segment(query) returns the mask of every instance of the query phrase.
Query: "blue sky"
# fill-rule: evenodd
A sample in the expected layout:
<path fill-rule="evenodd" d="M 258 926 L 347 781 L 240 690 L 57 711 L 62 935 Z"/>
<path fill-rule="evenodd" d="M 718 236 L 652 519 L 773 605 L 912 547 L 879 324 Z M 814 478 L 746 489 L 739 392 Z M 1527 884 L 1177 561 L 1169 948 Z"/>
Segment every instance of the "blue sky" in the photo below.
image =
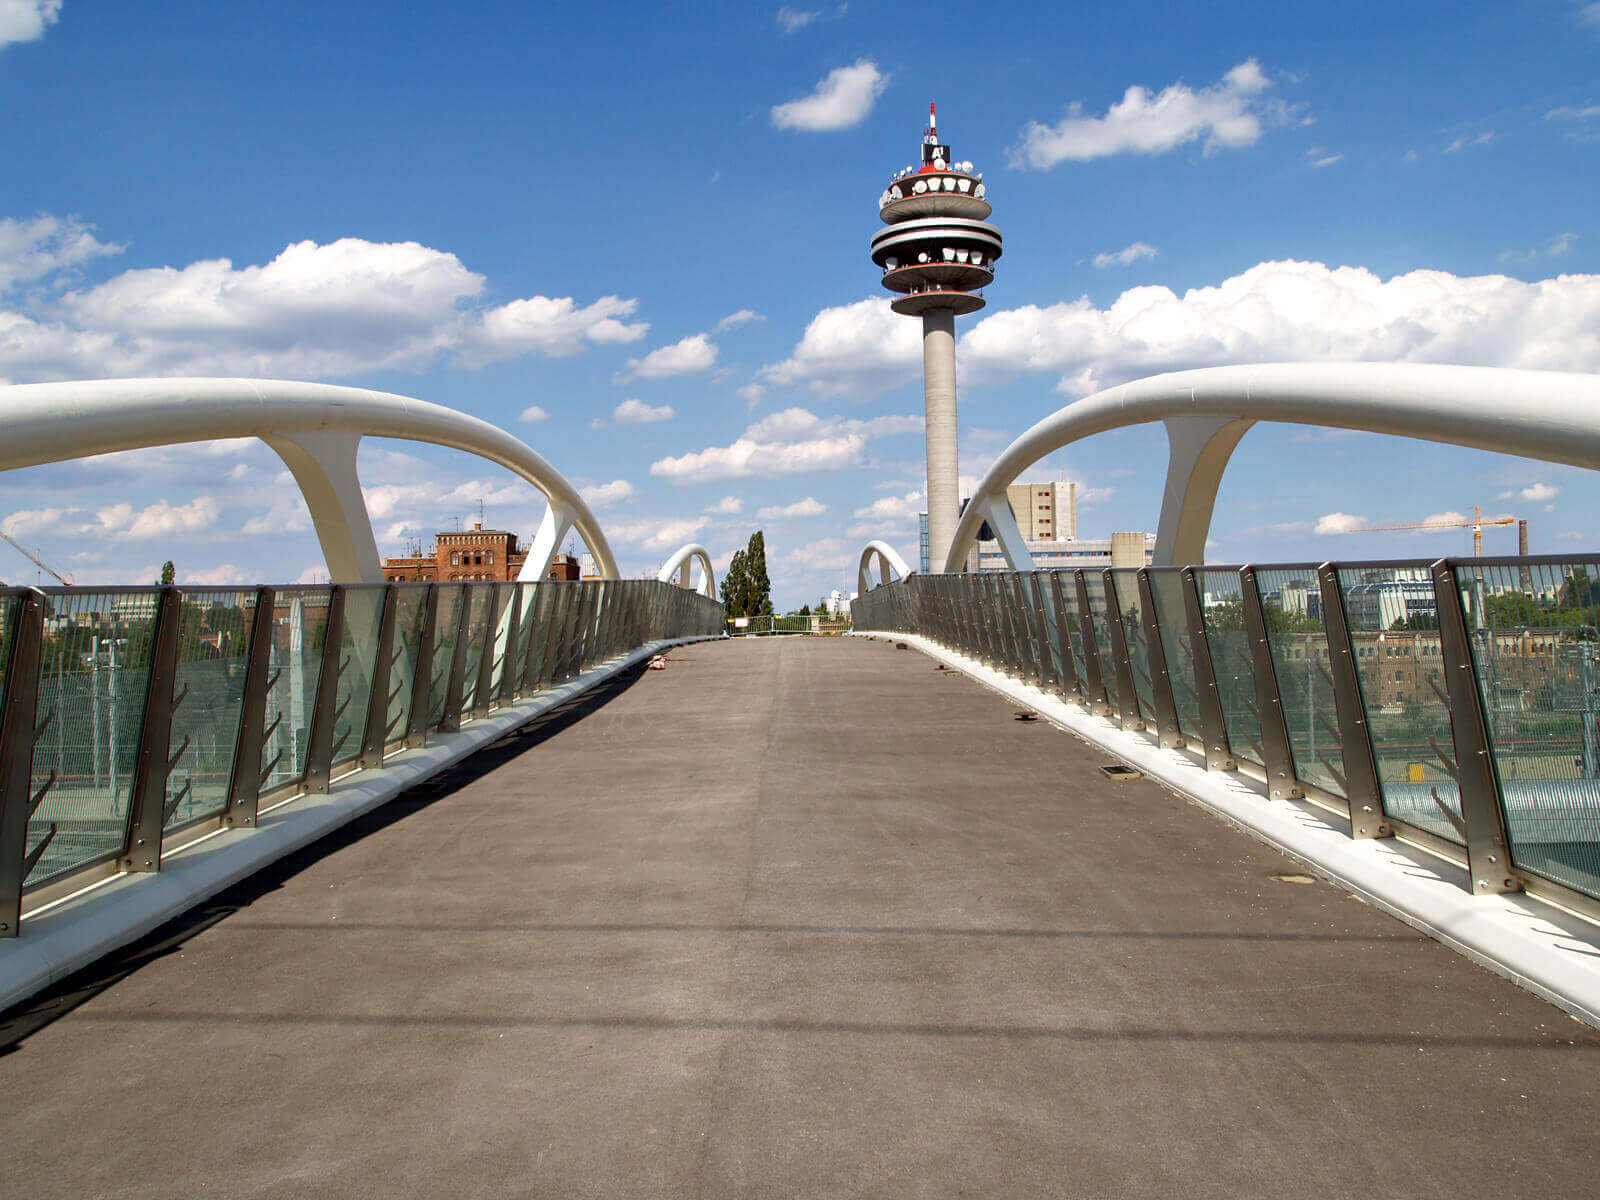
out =
<path fill-rule="evenodd" d="M 12 382 L 135 374 L 232 374 L 317 379 L 393 390 L 460 408 L 511 428 L 590 493 L 628 574 L 650 569 L 683 540 L 703 540 L 721 563 L 758 526 L 766 530 L 776 601 L 793 606 L 850 582 L 861 542 L 884 535 L 914 556 L 922 474 L 916 322 L 889 314 L 866 250 L 889 173 L 913 161 L 929 99 L 956 154 L 982 169 L 1007 248 L 984 312 L 960 322 L 962 475 L 973 476 L 1019 431 L 1079 394 L 1165 369 L 1253 359 L 1393 358 L 1600 371 L 1600 233 L 1594 206 L 1600 145 L 1600 3 L 1063 6 L 636 6 L 110 3 L 0 0 L 0 334 L 0 378 Z M 1535 551 L 1595 548 L 1591 473 L 1371 436 L 1260 426 L 1241 443 L 1222 490 L 1210 553 L 1227 561 L 1466 553 L 1470 535 L 1330 532 L 1472 509 L 1528 517 Z M 169 556 L 184 580 L 224 582 L 310 578 L 322 561 L 298 496 L 264 446 L 224 444 L 0 476 L 0 525 L 82 582 L 143 581 Z M 491 524 L 531 533 L 543 503 L 531 489 L 470 458 L 401 443 L 368 442 L 361 465 L 382 550 L 474 517 L 481 496 Z M 1079 480 L 1085 536 L 1154 526 L 1166 450 L 1159 429 L 1138 429 L 1082 442 L 1030 474 Z M 0 578 L 33 583 L 34 569 L 4 548 Z M 1513 534 L 1489 530 L 1486 547 L 1509 552 Z"/>

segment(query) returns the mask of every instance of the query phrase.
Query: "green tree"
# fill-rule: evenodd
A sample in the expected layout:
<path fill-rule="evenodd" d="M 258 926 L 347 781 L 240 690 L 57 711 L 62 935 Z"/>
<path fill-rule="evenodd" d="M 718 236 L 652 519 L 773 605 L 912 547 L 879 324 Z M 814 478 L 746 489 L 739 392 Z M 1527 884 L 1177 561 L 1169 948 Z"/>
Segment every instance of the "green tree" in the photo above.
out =
<path fill-rule="evenodd" d="M 727 618 L 747 615 L 743 609 L 743 603 L 748 584 L 748 576 L 745 551 L 741 549 L 735 552 L 723 577 L 721 584 L 721 596 Z"/>
<path fill-rule="evenodd" d="M 175 563 L 171 560 L 167 560 L 162 565 L 160 575 L 158 582 L 159 586 L 171 586 L 175 581 Z"/>
<path fill-rule="evenodd" d="M 763 533 L 758 530 L 752 535 L 745 549 L 736 551 L 722 580 L 721 592 L 726 614 L 729 618 L 769 615 L 773 612 L 770 597 L 770 584 L 766 567 Z"/>
<path fill-rule="evenodd" d="M 811 613 L 811 609 L 809 605 L 802 605 L 798 615 L 810 617 Z"/>

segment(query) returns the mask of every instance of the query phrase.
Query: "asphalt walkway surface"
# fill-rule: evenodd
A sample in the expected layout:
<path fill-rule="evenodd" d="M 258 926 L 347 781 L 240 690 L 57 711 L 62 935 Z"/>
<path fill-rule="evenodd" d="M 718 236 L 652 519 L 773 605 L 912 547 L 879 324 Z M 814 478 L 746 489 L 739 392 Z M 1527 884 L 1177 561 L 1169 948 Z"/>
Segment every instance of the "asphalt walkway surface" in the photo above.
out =
<path fill-rule="evenodd" d="M 7 1197 L 730 1196 L 1432 1197 L 1593 1196 L 1600 1134 L 1600 1035 L 1481 969 L 1150 782 L 1106 782 L 1103 755 L 916 653 L 879 641 L 793 638 L 699 644 L 494 748 L 196 911 L 131 953 L 0 1022 L 0 1193 Z"/>

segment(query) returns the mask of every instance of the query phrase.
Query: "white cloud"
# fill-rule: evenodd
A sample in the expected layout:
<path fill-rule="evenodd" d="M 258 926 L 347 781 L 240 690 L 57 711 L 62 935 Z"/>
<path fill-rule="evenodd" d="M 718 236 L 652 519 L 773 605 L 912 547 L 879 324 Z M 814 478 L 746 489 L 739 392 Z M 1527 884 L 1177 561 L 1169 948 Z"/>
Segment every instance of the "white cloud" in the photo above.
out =
<path fill-rule="evenodd" d="M 1105 269 L 1115 266 L 1127 266 L 1141 259 L 1156 257 L 1159 252 L 1155 247 L 1141 241 L 1137 241 L 1115 252 L 1105 252 L 1094 255 L 1092 262 L 1096 269 Z"/>
<path fill-rule="evenodd" d="M 718 349 L 705 332 L 686 337 L 675 343 L 660 347 L 637 359 L 629 359 L 626 365 L 632 378 L 663 378 L 673 376 L 702 373 L 710 369 L 716 361 Z"/>
<path fill-rule="evenodd" d="M 619 424 L 637 424 L 663 422 L 672 419 L 675 415 L 674 409 L 669 405 L 653 406 L 631 397 L 618 404 L 613 411 L 613 419 Z"/>
<path fill-rule="evenodd" d="M 811 496 L 785 506 L 766 506 L 757 510 L 755 516 L 761 520 L 799 519 L 818 516 L 826 511 L 826 506 Z"/>
<path fill-rule="evenodd" d="M 1205 152 L 1252 145 L 1259 139 L 1265 122 L 1286 120 L 1290 114 L 1282 105 L 1268 103 L 1264 95 L 1273 85 L 1253 57 L 1233 68 L 1218 83 L 1196 90 L 1175 82 L 1154 95 L 1143 86 L 1131 86 L 1103 117 L 1085 116 L 1081 104 L 1074 102 L 1063 119 L 1053 126 L 1031 121 L 1023 130 L 1021 143 L 1010 152 L 1014 166 L 1046 169 L 1064 161 L 1086 161 L 1119 153 L 1160 154 L 1201 138 Z"/>
<path fill-rule="evenodd" d="M 1313 532 L 1320 535 L 1349 533 L 1361 529 L 1370 523 L 1364 518 L 1340 512 L 1335 512 L 1319 517 Z"/>
<path fill-rule="evenodd" d="M 817 570 L 844 570 L 853 564 L 853 557 L 859 554 L 860 547 L 836 537 L 827 537 L 785 551 L 779 557 L 782 562 L 800 569 Z"/>
<path fill-rule="evenodd" d="M 887 415 L 869 419 L 823 418 L 803 408 L 789 408 L 762 418 L 747 428 L 741 437 L 730 445 L 659 460 L 651 465 L 651 474 L 686 484 L 724 479 L 775 476 L 813 471 L 834 470 L 863 464 L 867 439 L 922 430 L 922 418 L 902 415 Z"/>
<path fill-rule="evenodd" d="M 707 513 L 717 515 L 734 515 L 741 512 L 743 505 L 743 500 L 739 497 L 730 495 L 724 497 L 706 510 Z"/>
<path fill-rule="evenodd" d="M 680 519 L 649 518 L 633 521 L 611 521 L 606 524 L 606 534 L 610 540 L 628 545 L 640 546 L 647 550 L 670 551 L 692 540 L 709 522 L 708 517 Z"/>
<path fill-rule="evenodd" d="M 519 414 L 519 420 L 525 423 L 539 423 L 547 420 L 549 415 L 546 410 L 537 405 L 530 405 Z"/>
<path fill-rule="evenodd" d="M 1540 482 L 1524 488 L 1510 490 L 1500 493 L 1497 498 L 1502 500 L 1515 498 L 1532 503 L 1538 503 L 1550 500 L 1559 493 L 1559 488 Z"/>
<path fill-rule="evenodd" d="M 776 15 L 776 19 L 780 29 L 785 35 L 792 34 L 816 21 L 823 15 L 818 11 L 798 10 L 785 6 L 779 9 Z"/>
<path fill-rule="evenodd" d="M 1448 154 L 1456 153 L 1463 149 L 1475 146 L 1486 145 L 1492 142 L 1496 136 L 1494 131 L 1485 131 L 1476 135 L 1464 134 L 1458 137 L 1445 147 L 1443 153 Z"/>
<path fill-rule="evenodd" d="M 862 523 L 851 530 L 853 536 L 876 536 L 886 527 L 895 528 L 915 526 L 919 515 L 925 508 L 924 491 L 918 489 L 899 495 L 884 496 L 861 508 L 855 509 L 853 516 Z"/>
<path fill-rule="evenodd" d="M 119 254 L 124 247 L 101 242 L 94 236 L 93 227 L 73 217 L 59 218 L 47 214 L 26 220 L 0 219 L 0 295 L 8 292 L 17 285 L 71 270 L 97 258 Z M 4 9 L 0 9 L 1 23 Z"/>
<path fill-rule="evenodd" d="M 1532 283 L 1500 275 L 1466 277 L 1425 269 L 1385 279 L 1366 269 L 1287 261 L 1260 264 L 1213 287 L 1191 289 L 1181 296 L 1162 286 L 1131 288 L 1104 310 L 1084 299 L 1043 307 L 1030 306 L 994 314 L 971 328 L 957 350 L 968 377 L 1031 371 L 1060 372 L 1059 390 L 1076 396 L 1159 371 L 1242 362 L 1326 360 L 1420 361 L 1594 372 L 1600 369 L 1600 275 L 1567 275 Z"/>
<path fill-rule="evenodd" d="M 592 509 L 602 509 L 631 498 L 635 489 L 625 480 L 619 479 L 603 484 L 579 489 L 580 494 Z"/>
<path fill-rule="evenodd" d="M 1337 153 L 1332 153 L 1319 146 L 1308 149 L 1305 154 L 1307 165 L 1314 169 L 1319 169 L 1328 167 L 1342 161 L 1344 155 Z"/>
<path fill-rule="evenodd" d="M 487 310 L 475 306 L 486 281 L 452 254 L 411 242 L 380 244 L 348 237 L 322 246 L 309 240 L 291 245 L 267 264 L 237 267 L 228 259 L 201 260 L 185 266 L 128 270 L 94 286 L 67 291 L 50 305 L 0 313 L 0 374 L 16 380 L 152 374 L 254 375 L 317 378 L 377 369 L 423 369 L 451 360 L 472 365 L 520 354 L 566 355 L 588 344 L 638 340 L 649 326 L 621 322 L 637 308 L 637 300 L 604 297 L 582 308 L 571 298 L 532 297 Z M 48 280 L 117 248 L 99 242 L 81 222 L 44 217 L 8 225 L 0 237 L 0 267 L 13 281 Z"/>
<path fill-rule="evenodd" d="M 182 533 L 200 532 L 214 525 L 219 517 L 219 506 L 211 496 L 200 496 L 185 504 L 173 506 L 163 499 L 136 512 L 130 503 L 122 502 L 97 511 L 96 517 L 101 529 L 131 539 L 148 539 Z"/>
<path fill-rule="evenodd" d="M 61 0 L 0 0 L 0 49 L 9 44 L 33 41 L 42 37 L 49 26 L 55 24 L 59 18 Z"/>
<path fill-rule="evenodd" d="M 232 564 L 218 564 L 195 569 L 180 567 L 176 568 L 176 582 L 183 585 L 198 586 L 229 587 L 262 582 L 251 572 Z"/>
<path fill-rule="evenodd" d="M 737 396 L 746 401 L 747 407 L 753 409 L 759 402 L 765 394 L 766 390 L 763 385 L 756 383 L 750 383 L 737 388 Z"/>
<path fill-rule="evenodd" d="M 1565 232 L 1554 237 L 1547 245 L 1545 252 L 1548 257 L 1560 257 L 1570 252 L 1578 239 L 1577 234 L 1570 232 Z"/>
<path fill-rule="evenodd" d="M 1600 118 L 1600 105 L 1584 105 L 1580 106 L 1562 106 L 1547 111 L 1544 115 L 1544 120 L 1584 122 Z"/>
<path fill-rule="evenodd" d="M 765 316 L 749 309 L 740 309 L 718 321 L 714 331 L 721 333 L 748 323 L 766 321 Z"/>
<path fill-rule="evenodd" d="M 74 514 L 79 510 L 50 507 L 34 510 L 16 510 L 0 521 L 0 530 L 13 537 L 27 537 L 55 531 L 61 529 L 69 516 Z"/>
<path fill-rule="evenodd" d="M 775 127 L 807 131 L 830 131 L 852 127 L 864 120 L 887 85 L 889 77 L 881 72 L 873 60 L 863 58 L 849 66 L 835 69 L 822 79 L 810 95 L 772 107 L 771 120 Z"/>
<path fill-rule="evenodd" d="M 1577 18 L 1580 24 L 1592 29 L 1600 30 L 1600 2 L 1586 4 L 1579 12 Z"/>
<path fill-rule="evenodd" d="M 891 312 L 888 300 L 875 298 L 821 310 L 811 321 L 788 360 L 763 368 L 761 375 L 777 386 L 805 384 L 820 394 L 857 394 L 879 390 L 915 379 L 920 372 L 922 352 L 918 323 Z"/>

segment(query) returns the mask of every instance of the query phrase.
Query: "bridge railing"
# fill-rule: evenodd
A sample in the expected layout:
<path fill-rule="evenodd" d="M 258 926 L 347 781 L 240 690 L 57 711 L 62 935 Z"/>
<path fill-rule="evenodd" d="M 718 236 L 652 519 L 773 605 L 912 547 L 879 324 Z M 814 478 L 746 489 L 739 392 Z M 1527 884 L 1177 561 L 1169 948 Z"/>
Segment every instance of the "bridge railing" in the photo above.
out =
<path fill-rule="evenodd" d="M 591 668 L 657 642 L 721 633 L 722 605 L 684 588 L 653 580 L 293 586 L 0 589 L 0 936 L 16 936 L 27 912 L 112 874 L 159 870 L 162 855 L 218 830 L 253 826 L 261 812 L 302 794 L 326 792 L 336 774 L 382 766 L 386 757 L 564 683 Z"/>
<path fill-rule="evenodd" d="M 1529 889 L 1600 916 L 1600 555 L 1568 556 L 914 575 L 863 593 L 852 605 L 856 630 L 919 635 L 1174 747 L 1203 754 L 1208 770 L 1240 770 L 1265 781 L 1273 799 L 1306 798 L 1348 816 L 1352 837 L 1403 836 L 1467 865 L 1474 893 Z"/>

